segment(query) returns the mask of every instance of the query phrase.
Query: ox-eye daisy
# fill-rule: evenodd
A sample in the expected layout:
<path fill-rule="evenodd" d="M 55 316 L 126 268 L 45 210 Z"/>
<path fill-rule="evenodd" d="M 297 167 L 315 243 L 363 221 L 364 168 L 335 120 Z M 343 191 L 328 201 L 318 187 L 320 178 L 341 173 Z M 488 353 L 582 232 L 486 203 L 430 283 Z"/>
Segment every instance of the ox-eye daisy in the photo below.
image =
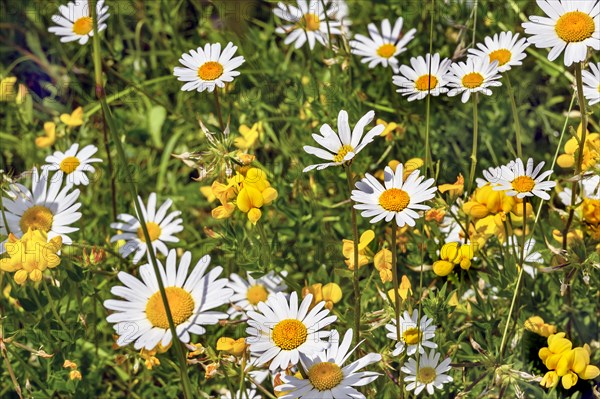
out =
<path fill-rule="evenodd" d="M 367 385 L 376 379 L 381 374 L 370 371 L 358 371 L 371 364 L 378 362 L 382 359 L 381 354 L 370 353 L 344 367 L 344 364 L 352 354 L 356 348 L 350 349 L 352 340 L 352 329 L 349 328 L 340 344 L 338 331 L 333 331 L 330 338 L 330 347 L 326 350 L 311 356 L 300 355 L 300 360 L 303 368 L 306 372 L 307 378 L 303 379 L 285 375 L 282 378 L 283 384 L 276 387 L 276 391 L 282 392 L 280 399 L 328 399 L 332 398 L 339 399 L 362 399 L 367 398 L 354 387 Z"/>
<path fill-rule="evenodd" d="M 323 309 L 325 302 L 321 301 L 309 310 L 312 300 L 312 294 L 307 295 L 299 306 L 297 293 L 293 292 L 290 296 L 289 303 L 284 294 L 280 293 L 270 297 L 267 302 L 258 302 L 258 312 L 252 311 L 247 312 L 249 327 L 245 330 L 248 336 L 246 341 L 249 345 L 252 355 L 258 355 L 257 364 L 262 364 L 271 361 L 269 370 L 285 369 L 298 363 L 300 354 L 313 355 L 325 350 L 330 344 L 322 339 L 330 337 L 330 332 L 320 330 L 337 320 L 337 316 L 329 316 L 329 309 Z"/>
<path fill-rule="evenodd" d="M 330 4 L 329 0 L 310 1 L 302 0 L 297 0 L 297 7 L 279 2 L 273 11 L 276 16 L 282 20 L 292 22 L 276 28 L 276 32 L 280 34 L 288 34 L 284 41 L 286 45 L 295 42 L 295 47 L 300 48 L 308 41 L 311 51 L 317 41 L 324 46 L 328 46 L 328 35 L 338 35 L 342 34 L 342 29 L 341 24 L 336 17 L 339 9 L 335 4 Z"/>
<path fill-rule="evenodd" d="M 369 37 L 359 34 L 355 35 L 354 40 L 350 41 L 351 51 L 354 54 L 362 57 L 362 63 L 368 63 L 369 68 L 373 68 L 379 64 L 381 64 L 385 67 L 391 66 L 395 73 L 398 69 L 398 61 L 396 56 L 406 51 L 407 44 L 414 38 L 416 31 L 414 28 L 402 35 L 403 18 L 399 17 L 392 28 L 389 19 L 383 19 L 381 26 L 381 33 L 375 24 L 371 23 L 368 26 Z"/>
<path fill-rule="evenodd" d="M 86 0 L 77 0 L 74 2 L 70 2 L 66 5 L 59 6 L 59 14 L 52 15 L 52 21 L 60 26 L 49 27 L 48 31 L 61 37 L 60 42 L 66 42 L 79 41 L 80 46 L 86 44 L 93 35 L 93 22 L 89 7 L 89 2 Z M 104 22 L 109 17 L 108 6 L 104 6 L 104 0 L 99 0 L 96 4 L 96 16 L 98 20 L 98 32 L 105 30 L 107 26 Z"/>
<path fill-rule="evenodd" d="M 594 105 L 600 102 L 600 63 L 595 63 L 597 64 L 590 63 L 589 67 L 589 71 L 587 70 L 582 71 L 583 85 L 583 93 L 585 97 L 589 102 L 590 106 Z"/>
<path fill-rule="evenodd" d="M 216 87 L 223 88 L 227 82 L 230 82 L 241 73 L 236 70 L 245 60 L 243 56 L 233 57 L 238 47 L 229 42 L 225 48 L 221 51 L 221 44 L 217 43 L 211 44 L 207 43 L 204 48 L 200 47 L 183 54 L 178 61 L 185 67 L 174 67 L 174 74 L 179 81 L 187 82 L 181 88 L 182 91 L 189 91 L 196 90 L 199 92 L 206 90 L 210 92 L 214 91 Z"/>
<path fill-rule="evenodd" d="M 65 175 L 67 184 L 80 185 L 89 185 L 89 180 L 85 172 L 95 173 L 95 168 L 90 164 L 103 161 L 98 158 L 90 158 L 98 151 L 97 147 L 93 145 L 89 145 L 78 151 L 80 145 L 75 143 L 65 152 L 56 151 L 53 155 L 48 155 L 45 160 L 48 164 L 42 167 L 50 171 L 56 171 L 55 175 L 58 180 L 62 180 L 64 174 Z"/>
<path fill-rule="evenodd" d="M 498 81 L 501 77 L 498 71 L 498 61 L 490 62 L 490 57 L 467 57 L 467 62 L 454 63 L 450 66 L 453 73 L 449 77 L 449 87 L 451 87 L 448 96 L 455 96 L 462 93 L 461 99 L 463 103 L 467 102 L 471 93 L 480 92 L 488 96 L 493 93 L 488 87 L 497 86 L 501 86 L 501 82 Z"/>
<path fill-rule="evenodd" d="M 233 290 L 226 288 L 227 278 L 218 279 L 223 267 L 217 266 L 206 272 L 211 259 L 207 254 L 197 262 L 188 277 L 188 271 L 192 258 L 191 253 L 186 250 L 177 264 L 176 250 L 171 249 L 166 260 L 166 269 L 158 262 L 161 277 L 164 285 L 169 306 L 178 337 L 182 343 L 190 342 L 190 334 L 204 334 L 206 331 L 203 325 L 213 325 L 226 318 L 228 314 L 212 310 L 228 302 Z M 172 337 L 164 304 L 160 293 L 156 274 L 150 263 L 139 267 L 140 279 L 124 272 L 119 272 L 118 278 L 125 286 L 115 286 L 110 290 L 113 295 L 123 298 L 123 300 L 105 300 L 104 307 L 115 312 L 107 317 L 108 323 L 115 323 L 114 328 L 119 337 L 116 342 L 120 347 L 134 342 L 134 348 L 152 350 L 160 343 L 164 348 L 171 343 Z"/>
<path fill-rule="evenodd" d="M 4 224 L 4 217 L 0 216 L 0 234 L 6 235 L 10 232 L 19 238 L 30 229 L 35 230 L 41 230 L 47 233 L 48 240 L 61 235 L 63 244 L 70 244 L 72 241 L 67 234 L 77 231 L 78 227 L 70 227 L 83 216 L 78 210 L 82 204 L 77 202 L 80 192 L 77 188 L 71 192 L 72 186 L 67 185 L 61 189 L 62 180 L 49 179 L 47 170 L 42 170 L 40 174 L 35 167 L 31 172 L 32 180 L 32 191 L 18 183 L 10 184 L 8 188 L 10 198 L 1 198 L 7 225 Z"/>
<path fill-rule="evenodd" d="M 247 272 L 247 280 L 234 273 L 230 274 L 230 282 L 227 286 L 233 289 L 234 293 L 231 298 L 232 306 L 228 311 L 231 317 L 242 315 L 249 310 L 257 310 L 258 303 L 267 301 L 270 296 L 279 292 L 285 291 L 287 287 L 283 282 L 282 278 L 271 270 L 269 273 L 259 278 L 254 278 Z"/>
<path fill-rule="evenodd" d="M 530 22 L 521 23 L 526 33 L 532 35 L 527 40 L 538 48 L 551 48 L 548 59 L 553 62 L 565 49 L 564 63 L 567 67 L 574 63 L 585 61 L 589 46 L 597 51 L 600 50 L 600 3 L 596 0 L 537 0 L 538 6 L 546 13 L 547 17 L 529 16 Z"/>
<path fill-rule="evenodd" d="M 151 193 L 148 200 L 147 209 L 143 203 L 141 197 L 138 197 L 154 251 L 160 251 L 164 256 L 169 252 L 164 242 L 172 242 L 174 243 L 180 240 L 173 235 L 183 230 L 182 222 L 182 218 L 177 218 L 182 212 L 176 211 L 166 214 L 172 203 L 172 199 L 167 199 L 156 211 L 156 205 L 157 197 L 155 193 Z M 117 216 L 118 222 L 110 224 L 111 228 L 122 231 L 111 238 L 111 243 L 120 240 L 125 240 L 127 243 L 120 247 L 119 252 L 124 258 L 135 252 L 133 263 L 137 264 L 147 252 L 148 247 L 145 238 L 139 219 L 129 214 L 121 214 Z"/>
<path fill-rule="evenodd" d="M 551 190 L 557 183 L 553 181 L 543 181 L 554 172 L 552 170 L 548 170 L 540 174 L 540 172 L 545 163 L 541 162 L 534 169 L 534 160 L 530 157 L 525 168 L 522 160 L 518 158 L 515 162 L 508 165 L 501 166 L 501 171 L 500 175 L 487 173 L 484 170 L 484 175 L 493 185 L 493 189 L 497 191 L 505 191 L 508 196 L 516 196 L 520 198 L 535 196 L 545 200 L 550 199 L 550 195 L 545 191 Z"/>
<path fill-rule="evenodd" d="M 401 75 L 393 76 L 393 83 L 401 88 L 396 91 L 404 96 L 408 96 L 408 101 L 419 100 L 423 99 L 429 94 L 437 96 L 448 91 L 447 87 L 449 70 L 451 61 L 445 57 L 441 62 L 438 52 L 432 56 L 428 53 L 424 59 L 422 56 L 410 58 L 412 68 L 404 64 L 400 68 Z"/>
<path fill-rule="evenodd" d="M 498 72 L 504 72 L 510 70 L 512 66 L 522 65 L 522 60 L 526 57 L 525 50 L 529 45 L 525 38 L 519 39 L 519 34 L 514 34 L 510 31 L 495 33 L 493 37 L 486 37 L 484 40 L 485 44 L 477 43 L 477 49 L 469 49 L 469 53 L 477 57 L 489 57 L 490 62 L 498 61 Z"/>
<path fill-rule="evenodd" d="M 419 176 L 419 170 L 414 170 L 404 181 L 404 164 L 398 164 L 395 173 L 388 165 L 384 171 L 384 186 L 373 175 L 367 174 L 363 179 L 356 183 L 357 190 L 352 191 L 351 199 L 357 203 L 353 206 L 362 212 L 363 217 L 372 217 L 370 223 L 375 223 L 383 219 L 388 222 L 394 219 L 400 228 L 406 225 L 415 226 L 415 220 L 421 216 L 416 211 L 431 209 L 422 203 L 433 198 L 437 187 L 433 186 L 435 180 L 431 178 L 423 182 L 425 176 Z"/>
<path fill-rule="evenodd" d="M 451 368 L 450 364 L 451 360 L 447 358 L 440 363 L 439 362 L 441 354 L 432 349 L 429 354 L 425 354 L 421 355 L 418 361 L 414 358 L 410 358 L 400 370 L 407 375 L 403 381 L 407 382 L 406 389 L 409 391 L 415 390 L 415 395 L 419 395 L 425 388 L 430 396 L 434 394 L 434 387 L 438 389 L 442 389 L 444 384 L 454 381 L 452 377 L 446 374 Z"/>
<path fill-rule="evenodd" d="M 425 353 L 424 347 L 432 348 L 437 348 L 437 344 L 431 341 L 435 336 L 436 326 L 432 324 L 434 321 L 423 314 L 419 323 L 418 310 L 414 309 L 412 316 L 406 310 L 400 318 L 400 332 L 401 336 L 398 340 L 398 329 L 395 318 L 385 326 L 388 331 L 387 337 L 397 342 L 392 355 L 397 356 L 406 351 L 409 356 L 415 354 L 417 350 L 421 353 Z"/>
<path fill-rule="evenodd" d="M 348 115 L 345 110 L 341 110 L 338 115 L 338 133 L 335 133 L 331 127 L 327 124 L 322 125 L 320 129 L 321 135 L 315 134 L 312 135 L 315 141 L 326 149 L 310 146 L 303 146 L 304 151 L 327 161 L 327 163 L 316 164 L 308 166 L 302 172 L 306 172 L 314 169 L 321 170 L 333 165 L 340 165 L 353 159 L 356 155 L 385 130 L 385 125 L 378 125 L 369 130 L 363 138 L 364 129 L 374 118 L 374 111 L 370 111 L 359 120 L 351 133 L 348 121 Z"/>

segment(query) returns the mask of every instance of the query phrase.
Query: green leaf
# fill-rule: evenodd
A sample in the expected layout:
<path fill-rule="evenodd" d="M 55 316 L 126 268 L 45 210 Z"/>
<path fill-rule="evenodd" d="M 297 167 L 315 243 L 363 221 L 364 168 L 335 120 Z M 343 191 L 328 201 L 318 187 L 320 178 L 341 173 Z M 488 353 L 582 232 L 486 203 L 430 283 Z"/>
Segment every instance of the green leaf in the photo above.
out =
<path fill-rule="evenodd" d="M 155 146 L 161 148 L 163 144 L 162 143 L 161 135 L 162 127 L 166 119 L 167 111 L 163 106 L 157 105 L 151 108 L 148 114 L 148 129 L 151 135 L 153 142 Z"/>

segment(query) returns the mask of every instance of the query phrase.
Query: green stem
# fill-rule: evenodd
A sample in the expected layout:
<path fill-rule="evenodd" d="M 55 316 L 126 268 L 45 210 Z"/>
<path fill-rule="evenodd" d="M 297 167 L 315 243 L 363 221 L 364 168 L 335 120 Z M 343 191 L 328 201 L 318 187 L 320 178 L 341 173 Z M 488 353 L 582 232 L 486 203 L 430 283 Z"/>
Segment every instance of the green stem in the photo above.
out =
<path fill-rule="evenodd" d="M 430 19 L 429 51 L 430 60 L 428 64 L 428 94 L 426 100 L 426 121 L 425 144 L 425 175 L 430 177 L 429 173 L 433 174 L 433 167 L 430 168 L 430 163 L 432 159 L 430 152 L 430 114 L 431 92 L 431 60 L 433 48 L 433 32 L 434 20 L 435 0 L 432 0 L 431 5 L 432 9 Z"/>
<path fill-rule="evenodd" d="M 522 156 L 521 130 L 521 126 L 518 113 L 518 109 L 517 107 L 513 88 L 508 74 L 505 74 L 506 79 L 508 91 L 511 103 L 511 105 L 515 126 L 515 135 L 516 143 L 517 157 L 521 158 Z"/>
<path fill-rule="evenodd" d="M 66 332 L 70 331 L 70 329 L 66 327 L 65 323 L 63 321 L 58 312 L 50 291 L 46 281 L 42 276 L 42 284 L 46 293 L 51 310 L 51 311 L 61 328 Z"/>
<path fill-rule="evenodd" d="M 473 138 L 471 160 L 471 164 L 469 176 L 469 182 L 467 188 L 467 193 L 471 192 L 471 189 L 473 184 L 476 171 L 477 161 L 478 135 L 478 93 L 474 93 L 473 100 Z"/>
<path fill-rule="evenodd" d="M 96 0 L 89 0 L 88 2 L 93 22 L 94 35 L 93 36 L 93 57 L 95 74 L 96 94 L 100 102 L 103 113 L 104 119 L 112 136 L 113 141 L 116 147 L 119 160 L 125 170 L 127 179 L 126 183 L 134 202 L 134 204 L 144 236 L 146 242 L 151 242 L 150 237 L 135 184 L 130 171 L 127 167 L 127 159 L 115 124 L 109 107 L 107 103 L 102 76 L 102 70 L 100 40 L 97 23 L 96 12 Z M 187 399 L 192 399 L 193 395 L 192 387 L 187 372 L 187 363 L 184 351 L 182 345 L 179 341 L 165 289 L 153 246 L 149 244 L 148 252 L 153 269 L 155 273 L 165 311 L 174 343 L 175 350 L 180 364 L 180 372 L 184 397 Z"/>
<path fill-rule="evenodd" d="M 394 293 L 394 306 L 396 326 L 397 341 L 401 341 L 400 320 L 400 301 L 401 299 L 399 293 L 399 283 L 397 265 L 397 226 L 394 219 L 391 224 L 391 238 L 390 243 L 392 255 L 392 274 Z"/>
<path fill-rule="evenodd" d="M 260 266 L 264 269 L 268 269 L 271 264 L 271 252 L 270 245 L 262 224 L 260 220 L 259 220 L 256 225 L 260 237 L 261 243 L 265 250 L 261 250 L 261 262 L 264 263 Z M 264 258 L 263 256 L 264 253 Z"/>
<path fill-rule="evenodd" d="M 221 131 L 224 132 L 225 128 L 224 122 L 223 121 L 220 103 L 219 98 L 218 89 L 216 86 L 213 92 L 214 92 L 215 105 L 216 107 L 218 118 L 219 123 Z"/>
<path fill-rule="evenodd" d="M 354 301 L 354 329 L 353 333 L 354 343 L 357 346 L 360 342 L 360 329 L 361 307 L 361 297 L 359 281 L 359 255 L 358 251 L 359 239 L 356 210 L 353 205 L 353 201 L 350 201 L 351 207 L 352 228 L 353 234 L 353 279 Z M 351 166 L 348 164 L 345 168 L 346 172 L 347 182 L 350 196 L 353 188 L 353 181 L 352 177 Z"/>

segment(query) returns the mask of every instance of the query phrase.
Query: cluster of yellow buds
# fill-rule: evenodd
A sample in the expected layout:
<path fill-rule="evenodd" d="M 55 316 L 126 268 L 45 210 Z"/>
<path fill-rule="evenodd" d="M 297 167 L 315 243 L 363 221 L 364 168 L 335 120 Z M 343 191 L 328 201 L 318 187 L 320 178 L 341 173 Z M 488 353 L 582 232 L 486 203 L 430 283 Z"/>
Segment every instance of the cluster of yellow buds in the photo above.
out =
<path fill-rule="evenodd" d="M 228 218 L 232 215 L 236 208 L 246 214 L 250 222 L 254 224 L 261 218 L 262 214 L 261 208 L 272 203 L 277 197 L 278 193 L 269 183 L 266 173 L 260 169 L 251 167 L 246 170 L 239 169 L 235 176 L 229 178 L 226 185 L 215 180 L 211 186 L 213 195 L 220 201 L 221 205 L 212 210 L 212 216 L 218 219 Z"/>
<path fill-rule="evenodd" d="M 360 236 L 358 248 L 358 266 L 359 268 L 370 263 L 372 259 L 372 253 L 368 247 L 368 246 L 374 239 L 375 235 L 373 230 L 367 230 Z M 345 258 L 346 258 L 345 262 L 347 266 L 350 270 L 354 270 L 354 240 L 343 239 L 342 248 L 342 252 Z"/>
<path fill-rule="evenodd" d="M 69 376 L 70 380 L 82 380 L 82 376 L 80 371 L 78 369 L 78 365 L 74 362 L 67 359 L 66 358 L 63 364 L 63 368 L 70 369 Z"/>
<path fill-rule="evenodd" d="M 29 279 L 35 282 L 41 281 L 43 272 L 48 268 L 53 268 L 59 265 L 61 260 L 57 253 L 60 249 L 62 244 L 62 238 L 59 236 L 55 237 L 48 241 L 46 232 L 39 230 L 33 230 L 29 229 L 19 240 L 11 233 L 5 246 L 9 257 L 0 259 L 0 270 L 7 272 L 15 272 L 14 279 L 16 283 L 22 285 Z"/>
<path fill-rule="evenodd" d="M 305 286 L 302 291 L 302 297 L 305 298 L 308 294 L 312 294 L 313 298 L 310 307 L 311 308 L 320 302 L 325 300 L 325 307 L 330 310 L 333 309 L 334 304 L 338 303 L 342 298 L 342 292 L 341 287 L 337 284 L 332 282 L 324 285 L 320 283 L 313 284 L 309 286 Z"/>
<path fill-rule="evenodd" d="M 586 380 L 593 379 L 600 375 L 600 369 L 594 365 L 590 365 L 590 347 L 586 344 L 582 347 L 572 348 L 573 344 L 569 339 L 565 338 L 566 333 L 557 333 L 549 336 L 547 341 L 549 346 L 539 349 L 539 356 L 549 371 L 544 376 L 540 384 L 548 389 L 557 385 L 560 380 L 564 389 L 569 389 L 576 384 L 579 378 Z"/>
<path fill-rule="evenodd" d="M 440 259 L 433 263 L 433 270 L 436 275 L 441 276 L 446 276 L 451 273 L 456 265 L 460 265 L 461 269 L 468 270 L 471 266 L 471 262 L 474 256 L 476 249 L 476 244 L 461 244 L 457 242 L 452 242 L 443 245 L 440 251 Z"/>
<path fill-rule="evenodd" d="M 141 358 L 144 359 L 145 366 L 148 370 L 152 370 L 155 367 L 160 366 L 160 361 L 155 355 L 165 353 L 171 346 L 171 342 L 167 346 L 163 346 L 159 343 L 157 346 L 150 350 L 144 349 L 146 348 L 141 349 L 140 354 Z"/>

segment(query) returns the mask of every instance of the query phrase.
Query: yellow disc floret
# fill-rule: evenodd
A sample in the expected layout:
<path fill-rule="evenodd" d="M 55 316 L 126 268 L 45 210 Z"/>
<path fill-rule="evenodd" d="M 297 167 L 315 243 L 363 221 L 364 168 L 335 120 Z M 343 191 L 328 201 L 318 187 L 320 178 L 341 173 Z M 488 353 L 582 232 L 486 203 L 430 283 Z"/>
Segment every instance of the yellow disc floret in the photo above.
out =
<path fill-rule="evenodd" d="M 73 32 L 78 35 L 86 35 L 92 31 L 93 27 L 93 21 L 91 17 L 87 16 L 88 17 L 82 17 L 78 19 L 74 22 L 73 27 Z"/>
<path fill-rule="evenodd" d="M 275 345 L 284 350 L 292 350 L 297 348 L 306 342 L 308 332 L 306 326 L 300 321 L 296 319 L 284 319 L 275 326 L 272 331 L 272 338 Z"/>
<path fill-rule="evenodd" d="M 531 177 L 527 176 L 519 176 L 512 181 L 512 186 L 514 190 L 520 193 L 531 192 L 531 191 L 535 186 L 535 182 Z"/>
<path fill-rule="evenodd" d="M 194 311 L 195 303 L 193 298 L 189 292 L 179 287 L 172 287 L 165 287 L 166 296 L 173 319 L 174 326 L 176 326 L 188 320 Z M 145 309 L 147 318 L 154 327 L 158 327 L 164 329 L 168 329 L 169 325 L 165 307 L 159 290 L 149 298 Z"/>
<path fill-rule="evenodd" d="M 381 45 L 377 50 L 377 54 L 382 57 L 385 58 L 389 58 L 393 56 L 394 56 L 395 52 L 396 52 L 397 48 L 394 44 L 388 43 Z"/>
<path fill-rule="evenodd" d="M 512 54 L 508 49 L 500 49 L 493 51 L 489 54 L 490 62 L 497 61 L 498 61 L 498 66 L 502 66 L 504 65 L 511 60 Z"/>
<path fill-rule="evenodd" d="M 428 384 L 434 382 L 437 375 L 436 370 L 432 367 L 420 367 L 417 373 L 417 380 L 422 383 L 424 384 Z"/>
<path fill-rule="evenodd" d="M 595 30 L 595 24 L 593 18 L 589 15 L 580 11 L 572 11 L 564 14 L 558 19 L 555 26 L 555 30 L 558 36 L 567 43 L 576 42 L 580 42 L 592 37 Z"/>
<path fill-rule="evenodd" d="M 222 65 L 218 62 L 212 61 L 208 61 L 199 67 L 197 73 L 199 78 L 206 81 L 212 81 L 218 78 L 222 75 L 224 70 Z"/>
<path fill-rule="evenodd" d="M 333 158 L 333 162 L 339 163 L 343 162 L 344 158 L 349 152 L 353 152 L 355 149 L 351 146 L 346 144 L 341 147 L 338 152 Z"/>
<path fill-rule="evenodd" d="M 405 330 L 402 335 L 403 340 L 406 344 L 411 345 L 415 345 L 419 343 L 421 341 L 422 335 L 421 331 L 416 327 L 412 327 Z"/>
<path fill-rule="evenodd" d="M 157 223 L 153 222 L 147 222 L 146 225 L 150 238 L 151 242 L 152 242 L 159 238 L 161 234 L 162 231 L 160 227 Z M 143 242 L 146 242 L 142 227 L 137 228 L 137 234 L 139 239 Z"/>
<path fill-rule="evenodd" d="M 483 84 L 484 80 L 484 78 L 480 73 L 476 72 L 472 72 L 463 76 L 462 81 L 463 86 L 467 88 L 472 89 L 479 87 Z"/>
<path fill-rule="evenodd" d="M 394 188 L 386 190 L 380 195 L 379 199 L 379 203 L 386 211 L 400 212 L 408 206 L 410 202 L 410 198 L 408 194 L 404 191 L 400 189 Z"/>
<path fill-rule="evenodd" d="M 420 91 L 425 91 L 432 90 L 437 86 L 438 82 L 437 78 L 432 75 L 427 74 L 420 76 L 415 82 L 415 88 Z"/>
<path fill-rule="evenodd" d="M 263 285 L 258 284 L 248 288 L 247 293 L 247 298 L 250 303 L 255 306 L 259 303 L 267 300 L 268 296 L 268 292 Z"/>
<path fill-rule="evenodd" d="M 319 391 L 325 391 L 330 390 L 339 385 L 342 381 L 344 377 L 341 369 L 337 364 L 330 362 L 321 362 L 313 365 L 308 371 L 308 378 L 312 385 Z"/>
<path fill-rule="evenodd" d="M 304 14 L 300 21 L 301 26 L 307 31 L 315 31 L 319 30 L 320 26 L 320 21 L 319 16 L 311 13 L 306 13 L 308 14 Z"/>
<path fill-rule="evenodd" d="M 44 206 L 40 205 L 35 205 L 24 212 L 20 219 L 19 225 L 22 231 L 25 232 L 29 230 L 41 230 L 45 232 L 49 232 L 52 227 L 53 221 L 53 214 L 50 209 Z"/>
<path fill-rule="evenodd" d="M 75 171 L 80 164 L 80 162 L 78 158 L 73 156 L 69 156 L 64 158 L 61 162 L 59 166 L 62 171 L 67 174 L 69 174 Z"/>

